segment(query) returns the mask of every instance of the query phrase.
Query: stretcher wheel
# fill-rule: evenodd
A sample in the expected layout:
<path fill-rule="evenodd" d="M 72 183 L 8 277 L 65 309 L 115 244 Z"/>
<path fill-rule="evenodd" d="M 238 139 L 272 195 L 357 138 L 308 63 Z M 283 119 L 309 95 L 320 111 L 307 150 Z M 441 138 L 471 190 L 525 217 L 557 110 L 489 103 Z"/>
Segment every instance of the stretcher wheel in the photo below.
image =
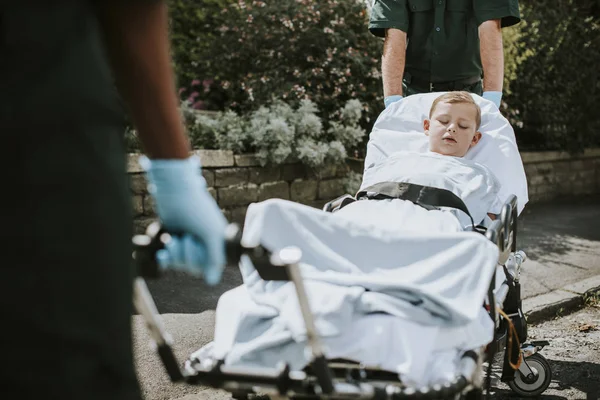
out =
<path fill-rule="evenodd" d="M 508 382 L 509 387 L 517 394 L 523 397 L 537 397 L 547 389 L 552 379 L 552 373 L 550 365 L 547 359 L 539 353 L 537 353 L 525 358 L 526 363 L 532 370 L 536 372 L 537 376 L 531 377 L 524 376 L 520 371 L 516 371 L 514 380 Z"/>

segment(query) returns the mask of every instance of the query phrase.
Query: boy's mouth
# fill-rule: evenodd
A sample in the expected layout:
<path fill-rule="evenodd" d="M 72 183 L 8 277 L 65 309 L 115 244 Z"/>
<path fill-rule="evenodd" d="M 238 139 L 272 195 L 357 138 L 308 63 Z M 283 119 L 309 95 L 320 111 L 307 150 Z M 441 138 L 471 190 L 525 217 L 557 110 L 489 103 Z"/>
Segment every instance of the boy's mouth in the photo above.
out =
<path fill-rule="evenodd" d="M 450 137 L 444 137 L 446 138 L 442 138 L 442 140 L 448 143 L 456 143 L 456 140 Z"/>

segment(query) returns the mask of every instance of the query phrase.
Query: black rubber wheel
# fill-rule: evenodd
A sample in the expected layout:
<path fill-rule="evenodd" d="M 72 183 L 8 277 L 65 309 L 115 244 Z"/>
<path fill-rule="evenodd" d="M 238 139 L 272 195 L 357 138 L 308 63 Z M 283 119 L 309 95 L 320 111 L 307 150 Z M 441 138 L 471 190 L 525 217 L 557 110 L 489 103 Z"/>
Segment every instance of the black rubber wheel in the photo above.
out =
<path fill-rule="evenodd" d="M 552 373 L 550 365 L 547 359 L 539 353 L 536 353 L 526 358 L 527 365 L 538 375 L 530 380 L 518 371 L 515 371 L 515 379 L 508 382 L 509 387 L 517 394 L 523 397 L 537 397 L 547 389 L 552 379 Z"/>

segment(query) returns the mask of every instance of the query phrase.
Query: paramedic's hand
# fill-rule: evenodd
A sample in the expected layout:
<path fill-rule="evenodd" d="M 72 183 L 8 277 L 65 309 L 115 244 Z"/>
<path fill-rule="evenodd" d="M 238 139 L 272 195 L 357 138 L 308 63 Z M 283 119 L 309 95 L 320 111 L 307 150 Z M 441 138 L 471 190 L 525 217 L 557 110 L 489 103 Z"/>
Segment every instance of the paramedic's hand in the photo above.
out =
<path fill-rule="evenodd" d="M 384 98 L 384 104 L 386 109 L 390 104 L 402 100 L 403 96 L 401 95 L 393 95 Z"/>
<path fill-rule="evenodd" d="M 159 159 L 151 160 L 143 156 L 139 161 L 146 173 L 149 185 L 148 189 L 155 202 L 155 208 L 163 226 L 172 235 L 172 240 L 157 255 L 157 260 L 161 266 L 182 269 L 197 275 L 203 275 L 208 284 L 213 285 L 220 281 L 225 262 L 225 231 L 227 222 L 216 202 L 207 190 L 206 183 L 201 173 L 200 161 L 198 157 L 192 157 L 185 159 Z"/>
<path fill-rule="evenodd" d="M 487 92 L 483 92 L 482 97 L 493 102 L 499 109 L 500 107 L 502 96 L 502 92 L 496 91 L 485 91 Z"/>

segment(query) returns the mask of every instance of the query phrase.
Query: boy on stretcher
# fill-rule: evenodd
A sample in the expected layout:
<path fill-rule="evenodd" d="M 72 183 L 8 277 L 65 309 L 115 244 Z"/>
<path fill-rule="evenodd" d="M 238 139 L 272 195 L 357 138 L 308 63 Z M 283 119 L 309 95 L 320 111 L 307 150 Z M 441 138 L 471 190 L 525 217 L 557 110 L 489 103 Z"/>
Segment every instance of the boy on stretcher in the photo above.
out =
<path fill-rule="evenodd" d="M 430 151 L 449 156 L 463 157 L 469 149 L 477 144 L 482 136 L 478 130 L 481 123 L 481 110 L 467 91 L 454 91 L 442 95 L 434 100 L 429 115 L 429 119 L 424 120 L 423 125 L 425 133 L 429 138 L 429 145 Z M 493 220 L 496 216 L 491 213 L 487 215 Z"/>
<path fill-rule="evenodd" d="M 475 224 L 481 223 L 488 216 L 492 219 L 500 210 L 503 201 L 497 196 L 501 185 L 490 169 L 481 164 L 462 157 L 481 140 L 482 135 L 478 130 L 481 123 L 481 111 L 469 93 L 456 91 L 444 94 L 435 99 L 429 112 L 429 118 L 423 121 L 424 134 L 429 138 L 428 152 L 422 153 L 406 151 L 395 152 L 379 162 L 366 166 L 360 192 L 380 182 L 404 182 L 449 190 L 460 198 L 465 204 L 473 217 Z M 428 210 L 416 205 L 408 205 L 406 201 L 393 200 L 379 206 L 388 209 L 389 213 L 371 212 L 372 202 L 357 201 L 339 210 L 339 214 L 351 213 L 356 222 L 368 222 L 380 226 L 391 226 L 390 218 L 396 220 L 403 229 L 413 231 L 461 231 L 471 225 L 471 221 L 466 214 L 455 209 Z"/>

